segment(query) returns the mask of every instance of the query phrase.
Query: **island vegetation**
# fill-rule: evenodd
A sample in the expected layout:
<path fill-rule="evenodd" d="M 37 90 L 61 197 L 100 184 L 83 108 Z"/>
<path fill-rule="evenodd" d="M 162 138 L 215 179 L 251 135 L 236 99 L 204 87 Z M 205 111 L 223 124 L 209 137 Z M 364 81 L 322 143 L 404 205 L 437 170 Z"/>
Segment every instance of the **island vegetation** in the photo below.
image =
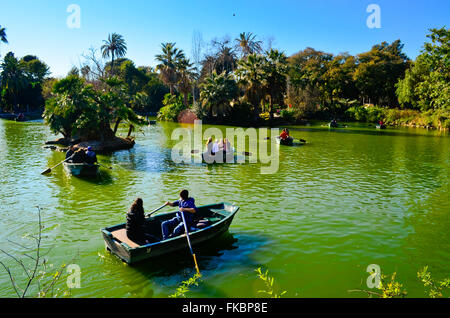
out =
<path fill-rule="evenodd" d="M 432 29 L 420 55 L 413 61 L 405 55 L 401 41 L 386 42 L 373 46 L 371 50 L 354 56 L 347 53 L 335 55 L 311 48 L 307 48 L 289 57 L 280 50 L 272 48 L 270 43 L 264 43 L 251 33 L 241 33 L 234 41 L 227 37 L 211 41 L 207 52 L 202 55 L 201 37 L 194 37 L 192 60 L 187 57 L 184 51 L 171 42 L 161 44 L 161 53 L 156 56 L 157 67 L 139 66 L 126 57 L 127 47 L 124 37 L 116 33 L 110 34 L 99 49 L 91 48 L 84 54 L 80 67 L 73 67 L 65 78 L 53 78 L 47 65 L 33 54 L 18 58 L 11 52 L 6 54 L 1 62 L 0 83 L 1 94 L 0 105 L 4 112 L 40 112 L 52 131 L 64 137 L 57 142 L 65 144 L 76 141 L 93 143 L 102 151 L 128 148 L 134 145 L 132 134 L 136 126 L 147 124 L 146 116 L 157 115 L 160 120 L 181 122 L 198 118 L 207 123 L 246 126 L 271 126 L 300 123 L 313 119 L 355 121 L 374 123 L 381 121 L 391 125 L 407 125 L 445 129 L 450 128 L 449 55 L 449 28 Z M 129 128 L 126 138 L 118 138 L 117 133 L 120 124 L 127 124 Z M 0 27 L 0 41 L 7 44 L 6 29 Z"/>

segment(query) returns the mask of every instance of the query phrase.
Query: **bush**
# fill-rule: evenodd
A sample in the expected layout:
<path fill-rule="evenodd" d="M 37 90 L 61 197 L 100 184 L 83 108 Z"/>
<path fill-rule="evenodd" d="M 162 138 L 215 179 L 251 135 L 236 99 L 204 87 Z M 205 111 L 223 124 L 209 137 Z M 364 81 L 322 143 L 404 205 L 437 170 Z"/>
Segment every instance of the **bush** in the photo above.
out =
<path fill-rule="evenodd" d="M 184 110 L 188 108 L 183 104 L 183 99 L 181 95 L 179 96 L 173 95 L 169 93 L 165 95 L 163 102 L 164 107 L 162 107 L 158 113 L 158 119 L 164 121 L 171 121 L 176 122 L 179 114 Z"/>
<path fill-rule="evenodd" d="M 290 122 L 294 121 L 295 116 L 294 111 L 289 110 L 285 109 L 280 112 L 280 117 L 285 120 Z"/>

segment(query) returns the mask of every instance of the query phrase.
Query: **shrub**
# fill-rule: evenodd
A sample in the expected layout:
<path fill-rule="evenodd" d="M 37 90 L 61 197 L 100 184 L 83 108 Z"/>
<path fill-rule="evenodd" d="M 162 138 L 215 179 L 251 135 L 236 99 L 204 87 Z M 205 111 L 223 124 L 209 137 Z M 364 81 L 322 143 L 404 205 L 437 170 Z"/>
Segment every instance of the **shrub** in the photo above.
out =
<path fill-rule="evenodd" d="M 165 95 L 163 102 L 164 107 L 162 107 L 158 113 L 158 119 L 164 121 L 171 121 L 176 122 L 179 114 L 184 110 L 188 108 L 183 104 L 183 100 L 182 96 L 171 95 L 170 93 Z"/>
<path fill-rule="evenodd" d="M 280 117 L 287 121 L 294 121 L 295 116 L 294 111 L 289 110 L 285 109 L 280 112 Z"/>

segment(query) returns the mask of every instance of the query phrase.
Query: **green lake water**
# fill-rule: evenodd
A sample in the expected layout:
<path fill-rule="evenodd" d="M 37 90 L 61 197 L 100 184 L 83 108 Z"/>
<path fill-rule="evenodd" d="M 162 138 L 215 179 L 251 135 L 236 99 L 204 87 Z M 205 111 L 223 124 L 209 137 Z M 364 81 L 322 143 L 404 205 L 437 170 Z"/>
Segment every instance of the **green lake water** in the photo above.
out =
<path fill-rule="evenodd" d="M 419 268 L 428 264 L 434 278 L 450 277 L 450 200 L 449 196 L 450 142 L 448 134 L 418 129 L 391 129 L 380 131 L 362 124 L 349 124 L 349 128 L 332 130 L 316 125 L 308 127 L 292 127 L 291 136 L 308 140 L 308 144 L 301 147 L 279 146 L 280 166 L 276 174 L 260 174 L 262 163 L 252 163 L 228 165 L 176 164 L 171 161 L 171 149 L 177 141 L 171 141 L 171 132 L 180 125 L 164 122 L 144 129 L 138 134 L 135 149 L 98 157 L 102 164 L 112 166 L 113 170 L 101 169 L 100 177 L 86 180 L 67 176 L 60 165 L 47 177 L 39 173 L 64 159 L 64 154 L 41 148 L 45 140 L 56 139 L 41 122 L 19 123 L 0 120 L 0 248 L 20 256 L 26 251 L 7 240 L 31 244 L 24 236 L 37 231 L 37 205 L 42 208 L 46 236 L 42 245 L 51 264 L 74 263 L 81 267 L 81 288 L 72 290 L 73 297 L 166 297 L 174 292 L 179 284 L 195 273 L 189 251 L 157 261 L 128 266 L 106 251 L 100 228 L 124 222 L 126 211 L 136 197 L 142 197 L 147 213 L 167 200 L 176 200 L 180 189 L 188 188 L 198 205 L 227 201 L 241 207 L 228 233 L 196 249 L 203 282 L 188 295 L 194 297 L 261 297 L 257 292 L 265 287 L 256 276 L 255 268 L 268 269 L 277 286 L 287 291 L 286 297 L 366 297 L 366 294 L 348 293 L 350 289 L 366 288 L 368 264 L 378 264 L 386 274 L 397 272 L 397 279 L 404 284 L 410 296 L 426 297 L 416 274 Z M 0 298 L 13 296 L 8 275 L 0 268 Z M 1 253 L 0 260 L 12 267 L 20 283 L 26 280 L 17 265 Z M 122 127 L 121 133 L 126 134 L 128 128 Z M 67 289 L 61 282 L 58 287 Z"/>

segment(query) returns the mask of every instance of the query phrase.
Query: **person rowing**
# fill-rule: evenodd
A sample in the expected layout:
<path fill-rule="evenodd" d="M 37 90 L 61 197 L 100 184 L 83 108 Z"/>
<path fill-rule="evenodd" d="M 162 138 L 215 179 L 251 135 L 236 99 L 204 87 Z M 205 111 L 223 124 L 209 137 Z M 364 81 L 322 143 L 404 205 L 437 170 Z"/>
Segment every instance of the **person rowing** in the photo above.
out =
<path fill-rule="evenodd" d="M 166 202 L 166 206 L 179 207 L 176 217 L 162 223 L 161 226 L 163 240 L 178 236 L 184 233 L 185 229 L 183 221 L 183 216 L 186 222 L 186 225 L 188 229 L 193 226 L 195 213 L 197 213 L 197 209 L 194 198 L 190 198 L 188 190 L 183 190 L 180 192 L 180 196 L 179 200 L 172 202 Z M 181 213 L 183 213 L 182 217 Z"/>

